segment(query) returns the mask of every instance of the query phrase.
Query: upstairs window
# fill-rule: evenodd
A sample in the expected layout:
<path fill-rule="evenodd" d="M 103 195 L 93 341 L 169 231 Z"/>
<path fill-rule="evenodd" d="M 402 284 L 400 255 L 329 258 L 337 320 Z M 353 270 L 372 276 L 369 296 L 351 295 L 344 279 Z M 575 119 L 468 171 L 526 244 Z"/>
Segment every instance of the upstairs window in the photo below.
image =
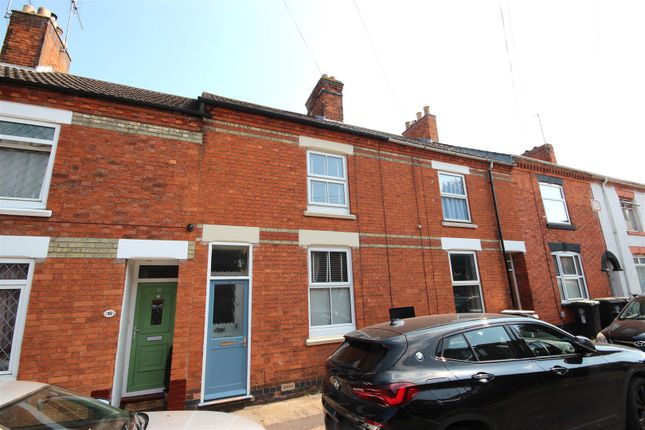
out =
<path fill-rule="evenodd" d="M 539 185 L 544 208 L 546 214 L 547 222 L 555 224 L 570 224 L 570 220 L 566 203 L 563 187 L 560 185 L 540 182 Z"/>
<path fill-rule="evenodd" d="M 469 210 L 466 186 L 464 176 L 456 174 L 443 173 L 439 173 L 440 191 L 442 201 L 443 217 L 445 221 L 470 222 L 471 220 Z"/>
<path fill-rule="evenodd" d="M 318 212 L 324 212 L 349 214 L 346 160 L 344 156 L 333 155 L 317 152 L 307 151 L 308 179 L 308 204 L 310 208 Z"/>
<path fill-rule="evenodd" d="M 635 204 L 633 200 L 621 199 L 620 202 L 622 211 L 624 216 L 628 231 L 638 232 L 642 231 L 642 225 L 639 218 L 638 213 L 638 205 Z"/>
<path fill-rule="evenodd" d="M 45 209 L 53 166 L 55 150 L 59 132 L 59 125 L 0 117 L 0 208 L 25 209 Z"/>
<path fill-rule="evenodd" d="M 562 301 L 568 301 L 578 299 L 585 299 L 589 298 L 584 274 L 580 257 L 578 253 L 562 252 L 557 252 L 552 254 L 556 271 L 556 275 Z"/>

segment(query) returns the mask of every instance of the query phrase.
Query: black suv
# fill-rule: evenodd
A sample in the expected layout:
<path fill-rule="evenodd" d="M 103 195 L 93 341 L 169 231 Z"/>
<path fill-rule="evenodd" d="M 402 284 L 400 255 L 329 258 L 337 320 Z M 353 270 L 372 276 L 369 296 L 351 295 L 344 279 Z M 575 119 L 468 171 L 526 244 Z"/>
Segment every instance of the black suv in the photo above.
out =
<path fill-rule="evenodd" d="M 515 430 L 616 429 L 645 430 L 645 353 L 631 348 L 613 345 L 595 345 L 585 338 L 573 336 L 547 323 L 530 318 L 488 314 L 446 314 L 396 320 L 355 331 L 345 336 L 345 341 L 327 361 L 326 376 L 322 387 L 326 430 L 352 429 L 375 430 Z"/>

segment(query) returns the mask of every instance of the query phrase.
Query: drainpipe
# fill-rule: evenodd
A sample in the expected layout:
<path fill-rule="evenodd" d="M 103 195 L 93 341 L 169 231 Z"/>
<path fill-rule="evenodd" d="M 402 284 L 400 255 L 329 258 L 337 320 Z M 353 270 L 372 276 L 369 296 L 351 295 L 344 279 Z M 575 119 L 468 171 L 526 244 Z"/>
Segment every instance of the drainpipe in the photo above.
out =
<path fill-rule="evenodd" d="M 493 199 L 493 203 L 496 219 L 498 235 L 501 246 L 501 249 L 506 271 L 508 286 L 512 302 L 513 309 L 521 309 L 519 294 L 516 287 L 514 288 L 510 278 L 511 268 L 507 259 L 506 251 L 503 236 L 500 219 L 494 182 L 492 172 L 494 162 L 490 161 L 488 172 L 492 195 Z"/>
<path fill-rule="evenodd" d="M 608 182 L 608 177 L 605 177 L 601 184 L 601 188 L 611 228 L 612 229 L 612 233 L 618 254 L 619 262 L 624 269 L 625 263 L 623 254 L 618 235 L 618 231 L 609 202 L 609 199 L 606 190 L 606 185 Z M 625 285 L 627 289 L 626 293 L 629 295 L 631 294 L 631 290 L 628 278 L 625 274 L 624 278 L 625 280 Z"/>

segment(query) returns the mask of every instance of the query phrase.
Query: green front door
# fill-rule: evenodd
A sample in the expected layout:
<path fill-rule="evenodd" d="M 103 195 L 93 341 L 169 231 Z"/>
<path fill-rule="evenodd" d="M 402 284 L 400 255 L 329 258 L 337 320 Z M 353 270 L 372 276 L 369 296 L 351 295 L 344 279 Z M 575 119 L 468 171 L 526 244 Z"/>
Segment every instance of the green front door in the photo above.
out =
<path fill-rule="evenodd" d="M 133 392 L 154 389 L 163 388 L 173 336 L 177 282 L 155 282 L 153 283 L 138 283 L 131 348 L 128 371 L 127 392 Z"/>

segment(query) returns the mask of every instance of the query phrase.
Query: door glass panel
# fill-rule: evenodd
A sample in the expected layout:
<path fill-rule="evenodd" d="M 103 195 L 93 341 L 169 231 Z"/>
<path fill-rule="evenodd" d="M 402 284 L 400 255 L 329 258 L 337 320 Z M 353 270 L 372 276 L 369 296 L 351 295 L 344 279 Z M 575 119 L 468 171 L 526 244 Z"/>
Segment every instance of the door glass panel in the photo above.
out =
<path fill-rule="evenodd" d="M 228 284 L 218 284 L 214 286 L 212 328 L 211 332 L 214 337 L 235 337 L 244 335 L 244 284 L 239 284 L 232 283 Z"/>
<path fill-rule="evenodd" d="M 178 278 L 178 266 L 172 265 L 143 265 L 139 267 L 138 279 L 171 279 Z"/>
<path fill-rule="evenodd" d="M 163 317 L 164 299 L 160 298 L 152 299 L 152 304 L 150 324 L 152 326 L 157 325 L 161 325 Z"/>
<path fill-rule="evenodd" d="M 217 246 L 212 248 L 211 261 L 211 276 L 248 276 L 248 247 L 244 246 Z"/>

